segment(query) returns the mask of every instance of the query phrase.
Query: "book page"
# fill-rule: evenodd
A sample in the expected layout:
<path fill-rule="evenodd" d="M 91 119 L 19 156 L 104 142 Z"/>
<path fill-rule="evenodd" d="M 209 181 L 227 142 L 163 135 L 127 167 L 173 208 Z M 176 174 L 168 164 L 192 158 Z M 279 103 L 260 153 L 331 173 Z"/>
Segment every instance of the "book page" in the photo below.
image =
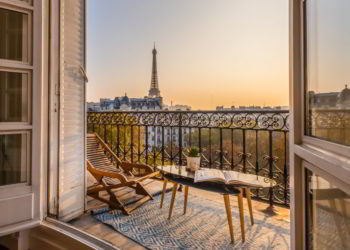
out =
<path fill-rule="evenodd" d="M 195 175 L 194 182 L 211 181 L 215 181 L 226 182 L 225 179 L 225 177 L 222 171 L 221 170 L 213 169 L 203 169 L 201 170 L 197 170 L 195 173 Z"/>
<path fill-rule="evenodd" d="M 236 171 L 224 171 L 224 175 L 226 180 L 226 183 L 231 184 L 242 184 L 250 186 L 261 187 L 261 178 L 260 176 L 260 180 L 258 176 L 250 174 L 240 173 Z"/>
<path fill-rule="evenodd" d="M 240 180 L 239 179 L 239 173 L 235 171 L 225 171 L 223 172 L 226 182 L 229 183 L 236 181 Z"/>

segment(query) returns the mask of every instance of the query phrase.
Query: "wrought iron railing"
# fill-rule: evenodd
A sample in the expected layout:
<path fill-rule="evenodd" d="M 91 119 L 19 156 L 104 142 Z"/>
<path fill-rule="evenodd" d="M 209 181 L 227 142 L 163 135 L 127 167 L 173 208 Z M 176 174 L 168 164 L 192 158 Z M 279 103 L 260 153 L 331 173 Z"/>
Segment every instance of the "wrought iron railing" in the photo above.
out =
<path fill-rule="evenodd" d="M 308 111 L 308 115 L 306 121 L 306 131 L 308 135 L 324 139 L 329 141 L 346 145 L 350 145 L 350 109 L 338 108 L 314 108 Z"/>
<path fill-rule="evenodd" d="M 267 190 L 255 190 L 253 194 L 256 198 L 267 201 L 271 204 L 280 204 L 289 206 L 289 181 L 288 148 L 288 119 L 289 115 L 288 111 L 276 110 L 264 110 L 260 111 L 124 111 L 102 112 L 88 112 L 87 118 L 88 132 L 97 132 L 120 158 L 133 162 L 140 162 L 152 165 L 177 164 L 182 165 L 186 164 L 186 157 L 189 147 L 196 146 L 200 149 L 202 167 L 226 169 L 231 169 L 247 173 L 251 173 L 272 178 L 277 181 L 278 185 Z"/>

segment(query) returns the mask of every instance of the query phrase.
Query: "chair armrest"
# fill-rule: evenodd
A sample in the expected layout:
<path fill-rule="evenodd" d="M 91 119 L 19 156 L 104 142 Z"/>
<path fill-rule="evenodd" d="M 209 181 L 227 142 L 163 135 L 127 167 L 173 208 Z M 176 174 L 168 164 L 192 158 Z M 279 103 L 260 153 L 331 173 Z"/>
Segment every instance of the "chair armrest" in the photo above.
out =
<path fill-rule="evenodd" d="M 153 168 L 145 164 L 133 163 L 131 163 L 123 161 L 120 165 L 121 168 L 126 172 L 131 175 L 136 176 L 144 176 L 146 175 L 154 172 Z"/>
<path fill-rule="evenodd" d="M 147 175 L 141 177 L 133 181 L 137 183 L 140 182 L 144 181 L 144 180 L 152 178 L 159 175 L 161 173 L 159 172 L 155 172 L 151 173 Z"/>
<path fill-rule="evenodd" d="M 114 173 L 101 170 L 99 170 L 93 167 L 92 163 L 89 161 L 87 161 L 87 168 L 89 172 L 93 175 L 98 182 L 104 177 L 108 177 L 112 178 L 117 179 L 122 183 L 126 183 L 128 181 L 126 177 L 123 175 L 118 173 Z"/>

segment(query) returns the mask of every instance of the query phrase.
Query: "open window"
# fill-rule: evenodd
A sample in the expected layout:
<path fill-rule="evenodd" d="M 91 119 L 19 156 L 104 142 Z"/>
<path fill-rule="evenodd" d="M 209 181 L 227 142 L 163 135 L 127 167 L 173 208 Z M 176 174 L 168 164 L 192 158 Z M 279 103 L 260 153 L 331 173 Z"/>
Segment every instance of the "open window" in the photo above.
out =
<path fill-rule="evenodd" d="M 42 50 L 41 46 L 42 36 L 41 20 L 42 14 L 42 5 L 40 1 L 0 1 L 0 208 L 1 212 L 0 227 L 5 228 L 4 232 L 11 231 L 15 226 L 24 227 L 39 223 L 40 218 L 42 174 L 41 170 L 42 158 L 45 154 L 45 149 L 40 150 L 43 136 L 42 127 L 45 119 L 42 112 L 43 103 L 42 94 L 43 89 L 42 80 Z"/>
<path fill-rule="evenodd" d="M 291 202 L 292 222 L 292 249 L 323 249 L 327 248 L 346 249 L 350 248 L 350 218 L 348 212 L 350 208 L 350 146 L 350 91 L 347 86 L 350 78 L 349 68 L 350 64 L 350 37 L 347 31 L 347 25 L 350 21 L 348 13 L 350 8 L 350 2 L 341 0 L 329 1 L 306 0 L 291 2 L 291 71 L 291 103 L 293 118 L 293 127 L 291 153 L 291 188 L 293 193 Z"/>

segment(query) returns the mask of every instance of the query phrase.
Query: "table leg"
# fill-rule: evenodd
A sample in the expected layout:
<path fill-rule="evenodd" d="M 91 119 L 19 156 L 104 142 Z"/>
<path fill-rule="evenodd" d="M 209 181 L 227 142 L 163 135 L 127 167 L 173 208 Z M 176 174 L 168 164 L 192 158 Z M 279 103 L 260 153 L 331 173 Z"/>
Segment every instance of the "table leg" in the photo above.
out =
<path fill-rule="evenodd" d="M 161 209 L 163 205 L 164 197 L 165 193 L 168 180 L 166 179 L 164 179 L 163 185 L 163 189 L 161 197 L 160 207 Z"/>
<path fill-rule="evenodd" d="M 245 242 L 244 220 L 244 216 L 243 203 L 243 191 L 244 190 L 240 189 L 240 194 L 238 194 L 238 204 L 239 208 L 240 224 L 241 228 L 242 242 Z"/>
<path fill-rule="evenodd" d="M 184 191 L 184 214 L 186 214 L 187 207 L 188 195 L 188 186 L 185 186 Z"/>
<path fill-rule="evenodd" d="M 173 184 L 172 195 L 170 206 L 169 210 L 169 214 L 168 219 L 172 218 L 171 217 L 174 204 L 175 200 L 176 193 L 178 185 L 179 184 L 174 182 Z"/>
<path fill-rule="evenodd" d="M 250 216 L 252 226 L 254 223 L 253 213 L 251 199 L 251 193 L 250 188 L 245 188 L 246 194 L 248 205 Z"/>
<path fill-rule="evenodd" d="M 231 242 L 234 243 L 234 235 L 232 221 L 232 215 L 230 203 L 229 196 L 228 194 L 225 194 L 223 195 L 224 199 L 225 207 L 227 215 L 228 224 L 231 238 Z"/>

